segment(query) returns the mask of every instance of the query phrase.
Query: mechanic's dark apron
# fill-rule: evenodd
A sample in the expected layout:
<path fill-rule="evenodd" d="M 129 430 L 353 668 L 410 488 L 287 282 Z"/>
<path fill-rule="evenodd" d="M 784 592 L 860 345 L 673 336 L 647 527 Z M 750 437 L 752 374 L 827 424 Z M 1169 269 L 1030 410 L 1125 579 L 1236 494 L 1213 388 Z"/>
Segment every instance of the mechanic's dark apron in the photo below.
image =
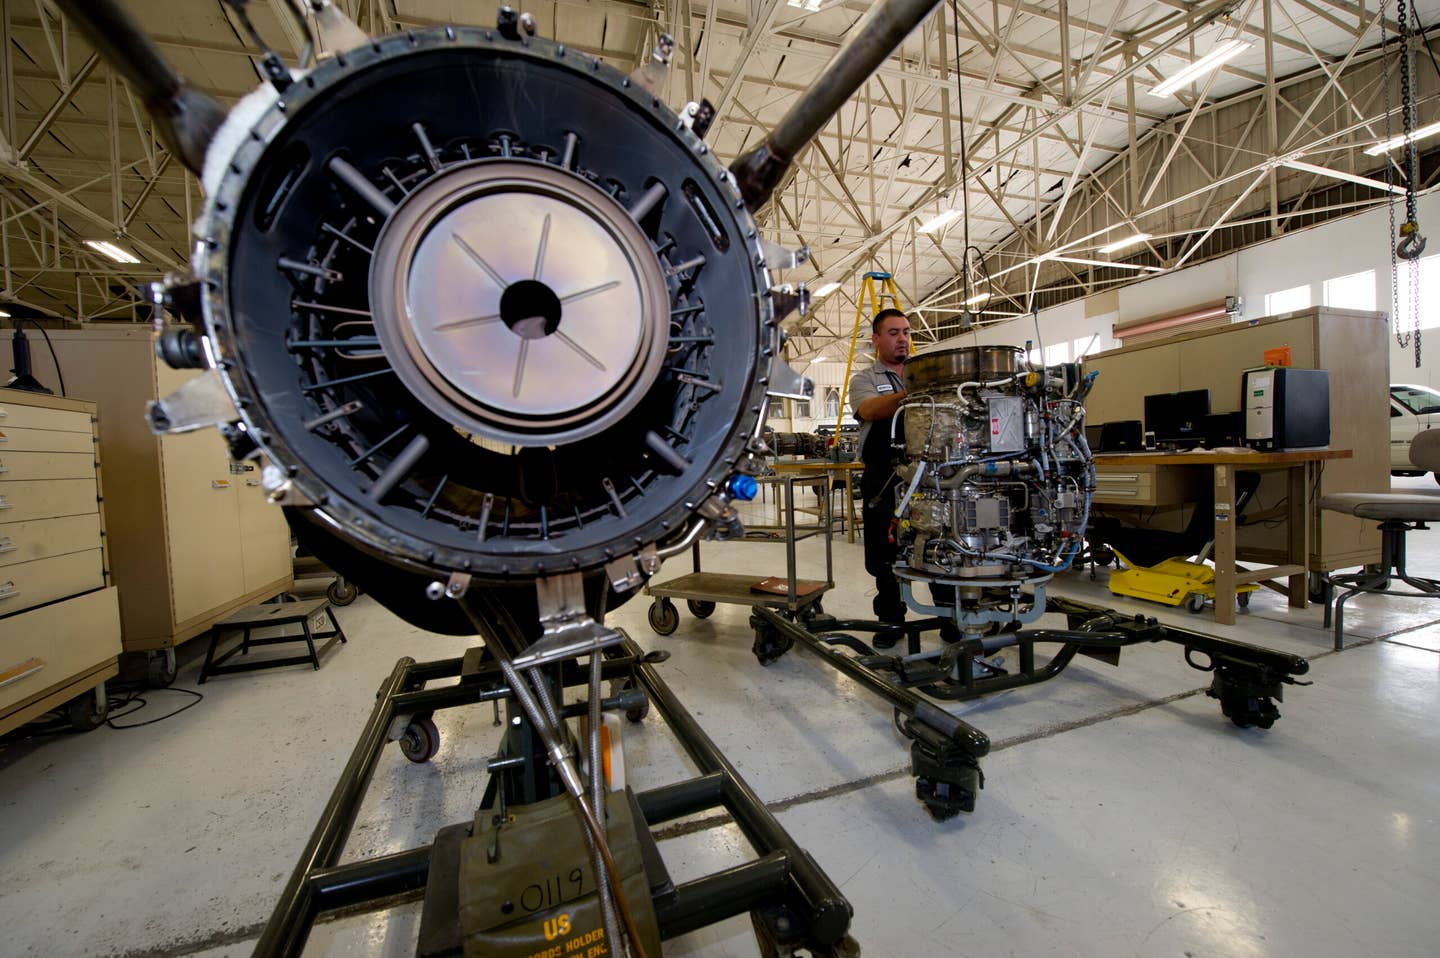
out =
<path fill-rule="evenodd" d="M 905 609 L 892 568 L 896 555 L 896 548 L 889 540 L 890 527 L 895 505 L 894 487 L 899 480 L 893 469 L 893 455 L 890 443 L 891 421 L 887 418 L 872 422 L 860 451 L 860 458 L 864 465 L 860 486 L 863 504 L 865 568 L 875 578 L 878 587 L 873 609 L 881 621 L 904 621 Z M 899 376 L 887 370 L 885 375 L 896 392 L 903 390 L 903 382 Z M 901 412 L 895 427 L 895 438 L 904 440 L 904 418 Z"/>

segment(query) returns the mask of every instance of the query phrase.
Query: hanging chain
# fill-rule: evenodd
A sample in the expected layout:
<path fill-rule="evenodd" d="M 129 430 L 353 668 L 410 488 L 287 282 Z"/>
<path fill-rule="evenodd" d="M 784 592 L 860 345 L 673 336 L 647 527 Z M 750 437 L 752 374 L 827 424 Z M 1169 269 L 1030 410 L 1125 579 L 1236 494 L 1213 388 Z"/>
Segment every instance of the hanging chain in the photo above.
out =
<path fill-rule="evenodd" d="M 1418 211 L 1415 187 L 1417 180 L 1417 151 L 1412 141 L 1404 143 L 1405 203 L 1405 222 L 1396 230 L 1395 195 L 1392 190 L 1387 204 L 1392 242 L 1390 249 L 1393 329 L 1398 345 L 1409 349 L 1413 338 L 1416 368 L 1420 367 L 1419 290 L 1419 257 L 1427 242 L 1418 232 Z M 1397 37 L 1399 76 L 1402 133 L 1407 136 L 1415 129 L 1415 107 L 1412 90 L 1413 75 L 1410 38 L 1412 31 L 1413 3 L 1397 0 Z M 1386 143 L 1391 137 L 1390 65 L 1393 57 L 1387 54 L 1382 60 L 1384 75 L 1382 79 L 1385 112 L 1384 133 Z M 1405 281 L 1408 293 L 1405 316 L 1401 315 L 1401 283 L 1399 261 L 1402 257 L 1406 261 Z M 1386 1 L 1382 0 L 1380 14 L 1382 50 L 1389 46 L 1385 16 Z M 1385 182 L 1393 187 L 1395 163 L 1386 153 Z"/>
<path fill-rule="evenodd" d="M 1419 148 L 1413 137 L 1417 124 L 1417 108 L 1414 97 L 1414 62 L 1411 39 L 1419 32 L 1418 11 L 1413 0 L 1409 5 L 1409 14 L 1407 19 L 1405 0 L 1397 0 L 1397 9 L 1402 27 L 1402 106 L 1405 131 L 1410 140 L 1406 145 L 1406 207 L 1407 221 L 1401 228 L 1403 235 L 1399 253 L 1407 259 L 1410 269 L 1410 316 L 1414 348 L 1414 364 L 1417 369 L 1421 367 L 1421 353 L 1419 260 L 1426 246 L 1426 239 L 1419 233 L 1417 187 L 1419 180 L 1418 164 Z"/>

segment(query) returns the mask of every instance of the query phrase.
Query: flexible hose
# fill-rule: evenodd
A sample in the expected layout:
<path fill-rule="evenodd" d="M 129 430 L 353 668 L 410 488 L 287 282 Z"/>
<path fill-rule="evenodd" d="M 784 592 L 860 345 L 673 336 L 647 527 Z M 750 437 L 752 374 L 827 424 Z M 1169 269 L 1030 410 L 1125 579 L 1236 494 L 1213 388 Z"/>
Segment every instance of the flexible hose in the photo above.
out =
<path fill-rule="evenodd" d="M 639 931 L 625 897 L 618 868 L 605 839 L 605 833 L 587 801 L 582 780 L 559 734 L 558 714 L 552 722 L 555 709 L 543 687 L 537 683 L 534 693 L 515 667 L 509 650 L 496 632 L 497 626 L 504 627 L 514 636 L 520 636 L 521 632 L 507 609 L 482 591 L 481 601 L 488 616 L 478 615 L 467 602 L 461 602 L 461 607 L 487 642 L 510 688 L 539 735 L 580 818 L 603 862 L 603 870 L 608 873 L 620 917 L 636 958 L 647 958 Z"/>
<path fill-rule="evenodd" d="M 601 725 L 602 721 L 601 703 L 602 655 L 597 651 L 591 654 L 589 684 L 589 759 L 591 786 L 591 804 L 597 815 L 606 807 L 606 787 L 603 765 Z M 602 920 L 611 950 L 621 957 L 624 953 L 623 944 L 617 935 L 618 923 L 609 875 L 597 850 L 594 856 L 598 883 Z M 603 819 L 601 825 L 604 831 Z"/>

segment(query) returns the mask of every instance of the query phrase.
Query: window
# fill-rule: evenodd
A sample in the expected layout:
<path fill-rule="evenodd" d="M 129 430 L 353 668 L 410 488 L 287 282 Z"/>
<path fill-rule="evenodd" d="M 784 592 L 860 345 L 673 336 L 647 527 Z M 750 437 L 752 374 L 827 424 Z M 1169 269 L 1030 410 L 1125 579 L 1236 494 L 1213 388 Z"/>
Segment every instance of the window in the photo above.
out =
<path fill-rule="evenodd" d="M 1407 385 L 1392 385 L 1390 390 L 1393 398 L 1413 413 L 1417 415 L 1440 412 L 1440 392 L 1423 386 Z"/>
<path fill-rule="evenodd" d="M 801 419 L 810 417 L 810 401 L 793 400 L 792 414 L 792 418 Z"/>
<path fill-rule="evenodd" d="M 1074 362 L 1080 362 L 1089 354 L 1100 351 L 1103 347 L 1099 343 L 1100 337 L 1098 333 L 1072 341 L 1072 354 Z"/>
<path fill-rule="evenodd" d="M 1375 274 L 1373 270 L 1360 272 L 1326 280 L 1323 285 L 1324 304 L 1329 307 L 1372 311 L 1376 309 L 1376 293 Z"/>
<path fill-rule="evenodd" d="M 1398 325 L 1402 332 L 1412 329 L 1413 318 L 1410 306 L 1412 287 L 1418 280 L 1419 300 L 1419 328 L 1424 329 L 1440 328 L 1440 302 L 1436 298 L 1436 291 L 1440 289 L 1440 254 L 1420 258 L 1417 273 L 1401 261 L 1398 268 L 1392 325 Z"/>
<path fill-rule="evenodd" d="M 1045 366 L 1051 366 L 1068 362 L 1069 358 L 1070 344 L 1067 340 L 1044 347 Z"/>
<path fill-rule="evenodd" d="M 1311 305 L 1311 288 L 1309 284 L 1266 294 L 1265 299 L 1265 315 L 1276 315 L 1306 309 Z"/>
<path fill-rule="evenodd" d="M 838 388 L 831 387 L 826 391 L 825 402 L 825 418 L 828 420 L 834 420 L 839 417 L 840 403 L 840 393 Z"/>

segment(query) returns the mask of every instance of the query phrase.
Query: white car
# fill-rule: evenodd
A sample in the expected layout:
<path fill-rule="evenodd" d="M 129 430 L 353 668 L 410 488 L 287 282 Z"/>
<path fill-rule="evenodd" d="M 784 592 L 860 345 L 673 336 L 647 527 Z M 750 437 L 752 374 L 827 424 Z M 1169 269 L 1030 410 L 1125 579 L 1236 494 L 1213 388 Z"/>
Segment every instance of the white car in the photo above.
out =
<path fill-rule="evenodd" d="M 1417 476 L 1424 474 L 1412 465 L 1409 455 L 1411 442 L 1418 433 L 1427 429 L 1440 427 L 1440 392 L 1427 386 L 1406 384 L 1400 385 L 1392 384 L 1390 388 L 1391 398 L 1390 460 L 1392 474 Z"/>

